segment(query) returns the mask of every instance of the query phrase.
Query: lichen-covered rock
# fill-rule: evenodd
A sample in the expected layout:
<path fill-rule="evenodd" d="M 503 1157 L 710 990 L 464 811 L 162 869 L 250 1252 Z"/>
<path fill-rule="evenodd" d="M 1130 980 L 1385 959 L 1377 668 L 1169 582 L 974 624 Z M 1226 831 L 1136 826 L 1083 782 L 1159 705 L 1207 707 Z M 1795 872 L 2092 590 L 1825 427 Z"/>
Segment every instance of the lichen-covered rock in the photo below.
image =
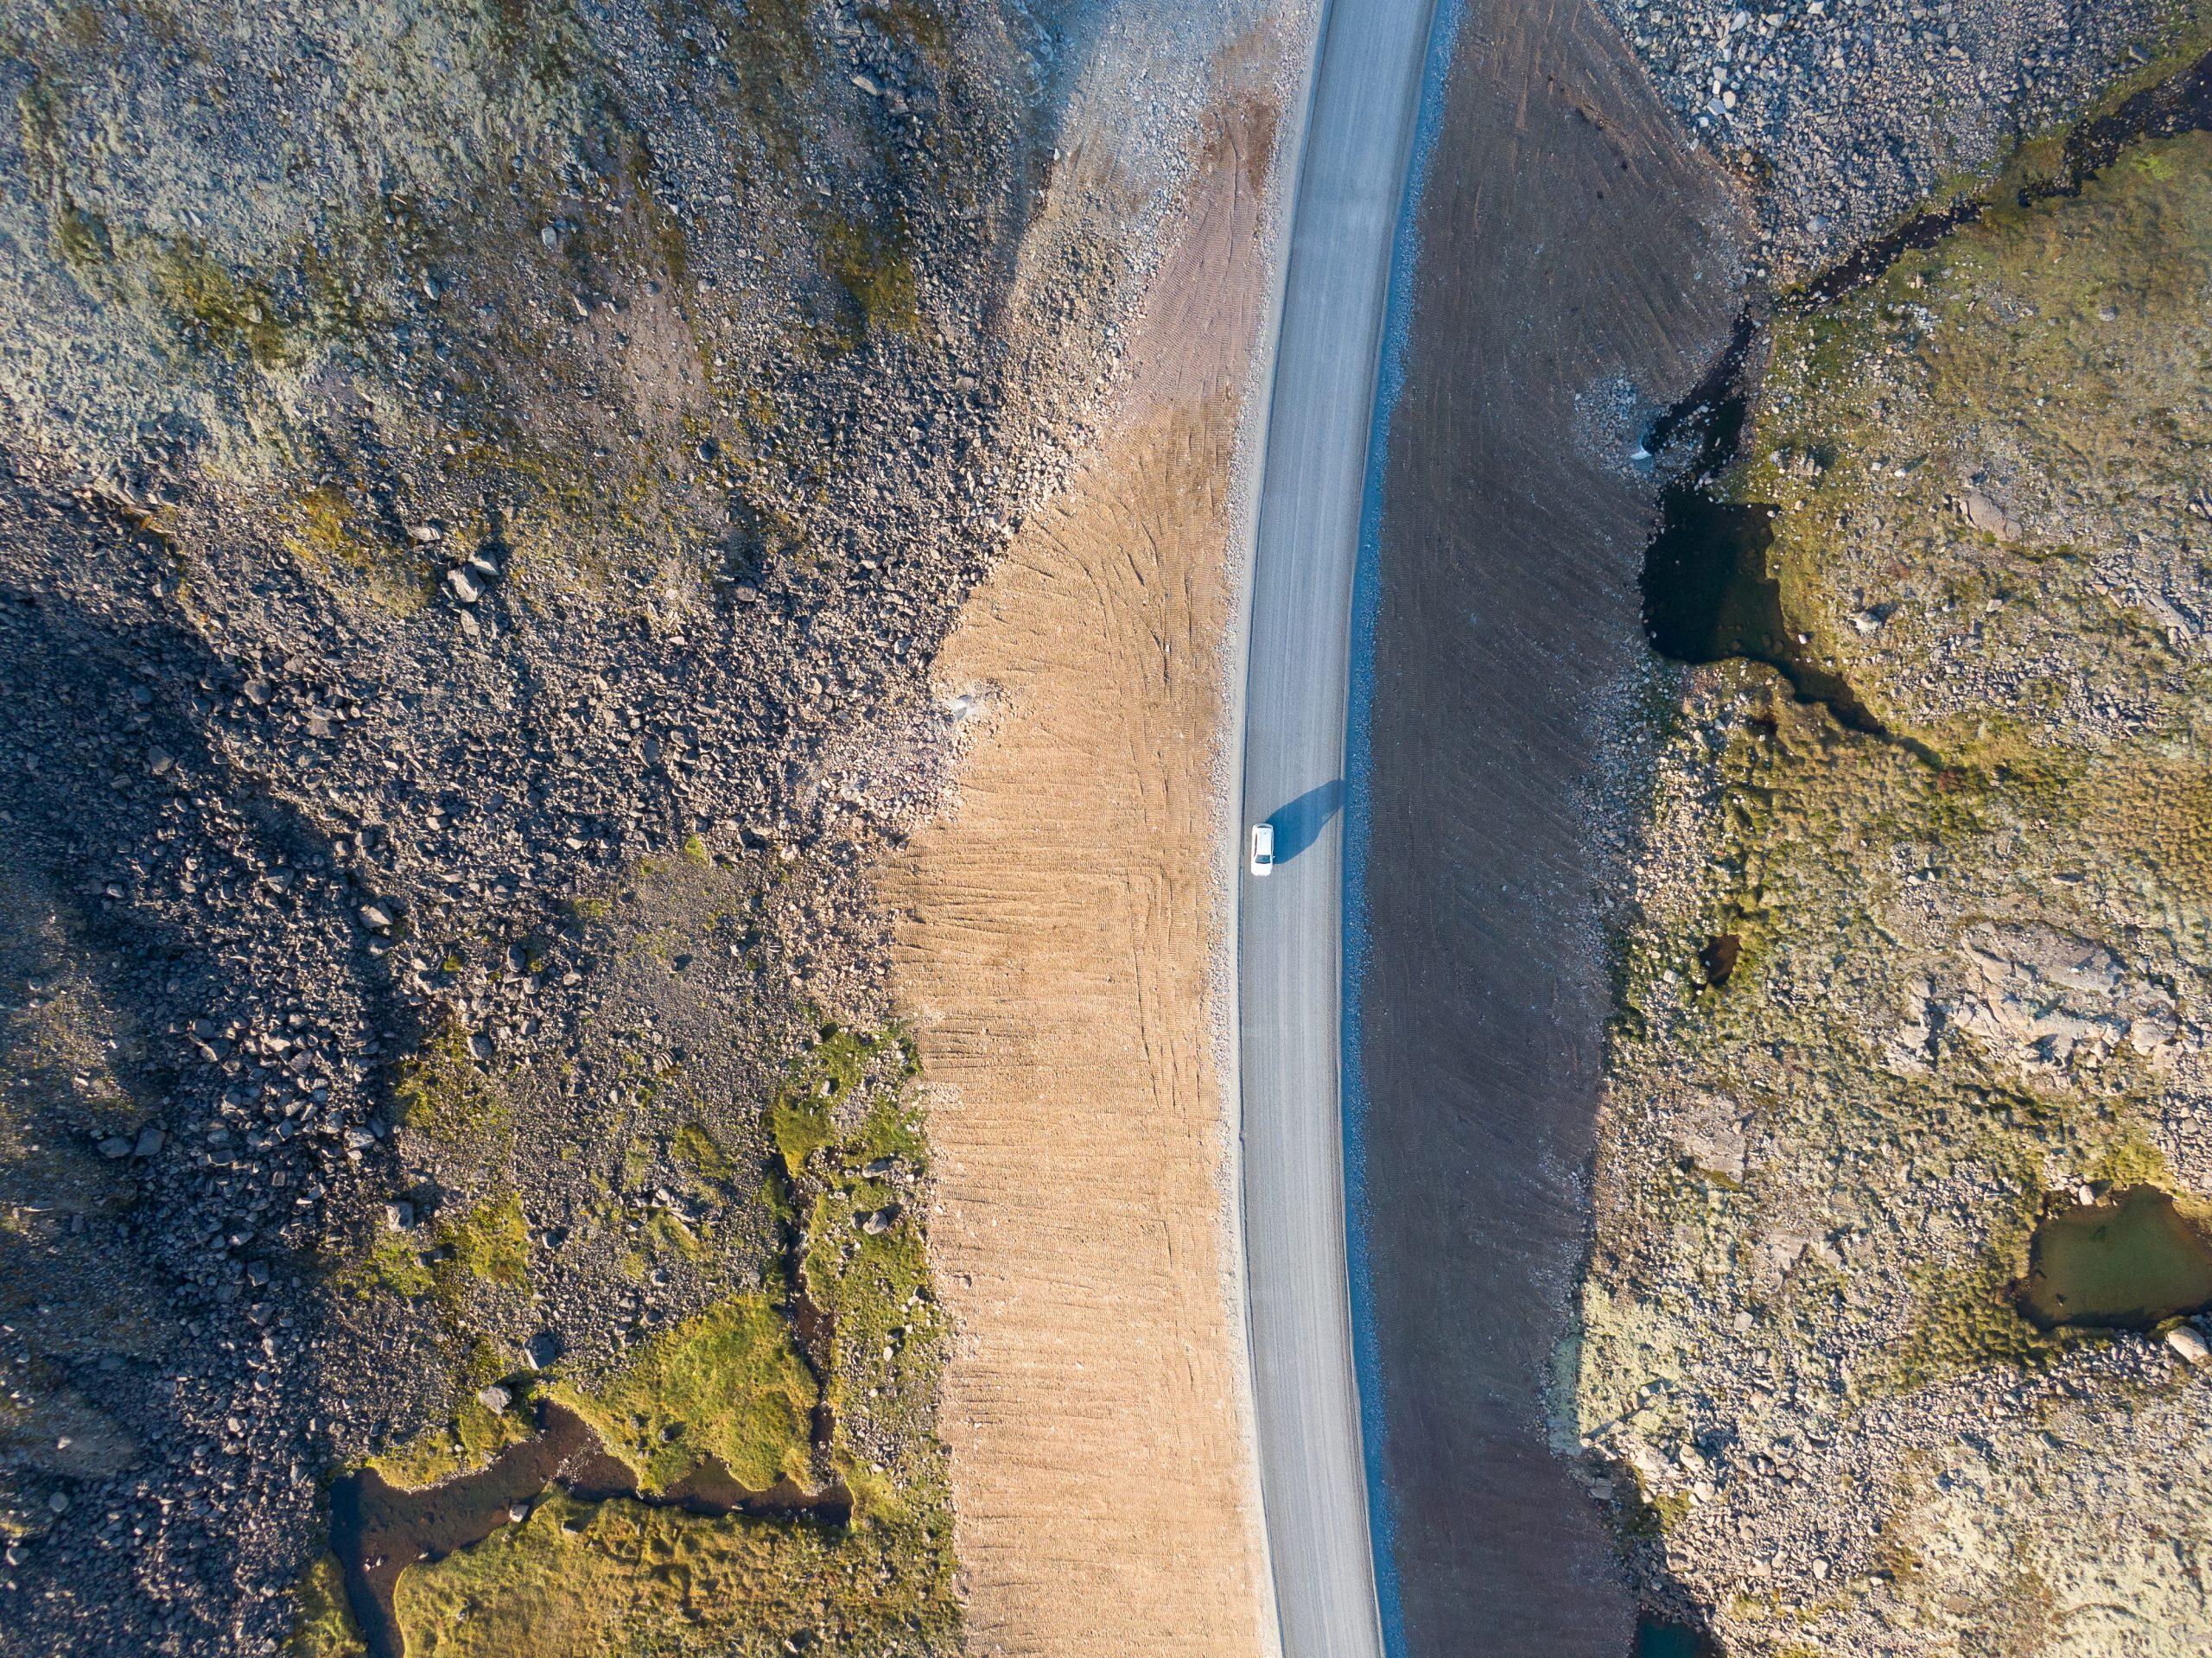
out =
<path fill-rule="evenodd" d="M 1947 990 L 1931 984 L 1923 1011 L 1931 1041 L 1938 1020 L 1976 1039 L 1991 1057 L 2018 1069 L 2064 1070 L 2077 1058 L 2091 1065 L 2124 1040 L 2145 1056 L 2162 1051 L 2179 1037 L 2172 992 L 2128 972 L 2119 958 L 2102 946 L 2043 924 L 1981 922 L 1965 929 L 1955 951 L 1957 975 Z"/>
<path fill-rule="evenodd" d="M 1624 1538 L 1647 1595 L 1712 1627 L 1732 1655 L 2034 1654 L 2068 1658 L 2194 1653 L 2212 1605 L 2185 1539 L 2212 1528 L 2212 1491 L 2189 1471 L 2212 1440 L 2212 1401 L 2193 1328 L 2042 1327 L 2018 1300 L 2039 1223 L 2116 1187 L 2158 1186 L 2199 1225 L 2212 1198 L 2212 867 L 2205 769 L 2212 660 L 2185 620 L 2212 606 L 2197 526 L 2211 343 L 2200 291 L 2212 213 L 2212 137 L 2141 143 L 2068 196 L 2013 196 L 1833 304 L 1781 308 L 1758 404 L 1728 492 L 1776 507 L 1767 562 L 1801 657 L 1857 699 L 1851 726 L 1766 667 L 1732 662 L 1683 672 L 1662 734 L 1596 1172 L 1597 1236 L 1584 1297 L 1577 1405 L 1583 1440 L 1611 1472 Z M 1717 937 L 1736 941 L 1726 975 L 1710 970 Z"/>

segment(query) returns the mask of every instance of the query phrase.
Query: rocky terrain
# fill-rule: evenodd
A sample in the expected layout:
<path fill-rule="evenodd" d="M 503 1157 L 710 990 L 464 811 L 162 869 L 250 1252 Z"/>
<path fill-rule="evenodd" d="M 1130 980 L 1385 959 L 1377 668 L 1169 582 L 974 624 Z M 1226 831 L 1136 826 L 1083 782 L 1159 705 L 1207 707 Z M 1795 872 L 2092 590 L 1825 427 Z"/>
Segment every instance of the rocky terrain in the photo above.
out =
<path fill-rule="evenodd" d="M 1964 0 L 1963 3 L 1923 4 L 1918 0 L 1603 0 L 1605 7 L 1682 123 L 1685 134 L 1734 175 L 1753 199 L 1761 237 L 1761 275 L 1791 283 L 1840 258 L 1925 202 L 1974 192 L 2014 140 L 2074 117 L 2124 76 L 2155 79 L 2173 57 L 2190 54 L 2200 28 L 2194 0 L 2132 0 L 2091 6 L 2066 0 Z"/>
<path fill-rule="evenodd" d="M 0 22 L 0 73 L 16 118 L 0 126 L 0 1652 L 356 1652 L 361 1604 L 324 1547 L 329 1480 L 365 1463 L 404 1486 L 486 1464 L 554 1400 L 582 1413 L 640 1496 L 596 1502 L 554 1492 L 493 1540 L 402 1577 L 396 1609 L 410 1651 L 598 1652 L 634 1637 L 668 1649 L 941 1651 L 959 1638 L 934 1392 L 944 1339 L 921 1241 L 930 1162 L 868 870 L 942 800 L 963 708 L 933 700 L 924 676 L 957 606 L 1080 442 L 1173 179 L 1173 124 L 1064 164 L 1055 142 L 1083 86 L 1093 12 L 916 0 L 755 0 L 750 4 L 159 7 L 32 3 Z M 849 1522 L 695 1515 L 645 1501 L 701 1473 L 849 1499 Z"/>
<path fill-rule="evenodd" d="M 2197 1652 L 2212 1598 L 2201 1568 L 2212 1511 L 2195 1471 L 2212 1438 L 2200 1270 L 2212 1208 L 2212 886 L 2207 886 L 2208 542 L 2205 277 L 2212 137 L 2193 130 L 2133 143 L 2085 174 L 2056 137 L 2013 153 L 1976 218 L 1898 252 L 1861 286 L 1777 302 L 1745 361 L 1758 384 L 1742 441 L 1712 489 L 1729 509 L 1703 548 L 1734 643 L 1706 665 L 1655 672 L 1649 694 L 1660 738 L 1610 1064 L 1574 1422 L 1650 1604 L 1711 1631 L 1731 1655 L 2151 1655 Z M 2059 1278 L 2062 1234 L 2091 1239 L 2090 1276 Z M 2137 1235 L 2131 1215 L 2172 1215 L 2170 1233 Z"/>

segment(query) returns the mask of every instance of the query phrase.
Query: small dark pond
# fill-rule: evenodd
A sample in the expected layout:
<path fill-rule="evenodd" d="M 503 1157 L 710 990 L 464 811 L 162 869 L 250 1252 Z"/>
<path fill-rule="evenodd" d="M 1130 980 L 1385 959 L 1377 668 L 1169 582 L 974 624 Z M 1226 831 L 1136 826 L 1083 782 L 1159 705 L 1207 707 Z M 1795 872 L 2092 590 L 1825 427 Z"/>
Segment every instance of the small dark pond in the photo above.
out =
<path fill-rule="evenodd" d="M 2070 1204 L 2047 1214 L 2031 1239 L 2029 1274 L 2014 1289 L 2018 1306 L 2030 1320 L 2045 1330 L 2063 1325 L 2145 1330 L 2170 1318 L 2212 1307 L 2212 1239 L 2178 1211 L 2170 1196 L 2154 1187 L 2127 1188 L 2090 1205 Z"/>
<path fill-rule="evenodd" d="M 1845 680 L 1809 661 L 1786 620 L 1780 587 L 1768 562 L 1777 508 L 1770 504 L 1727 502 L 1716 493 L 1717 482 L 1736 459 L 1748 413 L 1749 390 L 1742 384 L 1755 327 L 1746 316 L 1720 359 L 1688 396 L 1653 420 L 1643 445 L 1654 456 L 1686 444 L 1691 452 L 1661 492 L 1662 526 L 1647 549 L 1641 576 L 1643 617 L 1649 638 L 1662 656 L 1693 664 L 1743 657 L 1767 664 L 1782 673 L 1799 698 L 1824 704 L 1849 728 L 1886 736 Z"/>
<path fill-rule="evenodd" d="M 393 1487 L 372 1470 L 359 1471 L 335 1482 L 331 1493 L 331 1544 L 342 1568 L 348 1603 L 373 1658 L 402 1658 L 402 1639 L 393 1612 L 393 1589 L 405 1567 L 481 1542 L 555 1484 L 588 1502 L 620 1496 L 702 1515 L 755 1514 L 844 1525 L 851 1515 L 851 1497 L 838 1482 L 818 1492 L 807 1492 L 787 1479 L 766 1491 L 749 1491 L 711 1463 L 659 1496 L 642 1496 L 629 1469 L 606 1452 L 592 1428 L 575 1413 L 549 1402 L 540 1406 L 537 1433 L 503 1452 L 482 1470 L 422 1490 Z"/>
<path fill-rule="evenodd" d="M 1662 1621 L 1648 1616 L 1638 1623 L 1632 1658 L 1720 1658 L 1718 1644 L 1702 1632 L 1687 1625 Z"/>

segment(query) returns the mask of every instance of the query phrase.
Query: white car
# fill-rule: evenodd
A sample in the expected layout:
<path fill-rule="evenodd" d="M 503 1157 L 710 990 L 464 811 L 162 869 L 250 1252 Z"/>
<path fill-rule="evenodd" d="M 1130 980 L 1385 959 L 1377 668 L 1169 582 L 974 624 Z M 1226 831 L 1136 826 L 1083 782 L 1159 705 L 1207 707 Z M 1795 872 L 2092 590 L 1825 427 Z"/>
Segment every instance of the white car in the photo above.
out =
<path fill-rule="evenodd" d="M 1253 825 L 1251 835 L 1250 873 L 1255 877 L 1266 877 L 1274 865 L 1274 835 L 1273 823 L 1264 822 Z"/>

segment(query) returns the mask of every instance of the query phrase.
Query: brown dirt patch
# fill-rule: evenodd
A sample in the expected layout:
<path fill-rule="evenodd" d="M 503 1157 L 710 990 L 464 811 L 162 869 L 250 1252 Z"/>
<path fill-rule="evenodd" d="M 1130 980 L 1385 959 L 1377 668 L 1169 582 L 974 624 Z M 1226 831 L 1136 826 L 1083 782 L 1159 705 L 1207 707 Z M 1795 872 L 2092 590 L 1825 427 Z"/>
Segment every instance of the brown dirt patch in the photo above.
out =
<path fill-rule="evenodd" d="M 1118 426 L 977 593 L 939 665 L 944 691 L 988 688 L 990 722 L 964 765 L 957 814 L 918 836 L 883 883 L 898 912 L 897 987 L 931 1077 L 940 1208 L 932 1229 L 943 1288 L 961 1331 L 944 1399 L 972 1647 L 981 1654 L 1248 1655 L 1270 1647 L 1235 1253 L 1233 1116 L 1213 1045 L 1222 1013 L 1219 778 L 1225 740 L 1224 651 L 1235 613 L 1230 489 L 1244 383 L 1267 290 L 1261 209 L 1274 108 L 1248 102 L 1223 118 L 1192 188 L 1182 242 L 1160 275 Z"/>

